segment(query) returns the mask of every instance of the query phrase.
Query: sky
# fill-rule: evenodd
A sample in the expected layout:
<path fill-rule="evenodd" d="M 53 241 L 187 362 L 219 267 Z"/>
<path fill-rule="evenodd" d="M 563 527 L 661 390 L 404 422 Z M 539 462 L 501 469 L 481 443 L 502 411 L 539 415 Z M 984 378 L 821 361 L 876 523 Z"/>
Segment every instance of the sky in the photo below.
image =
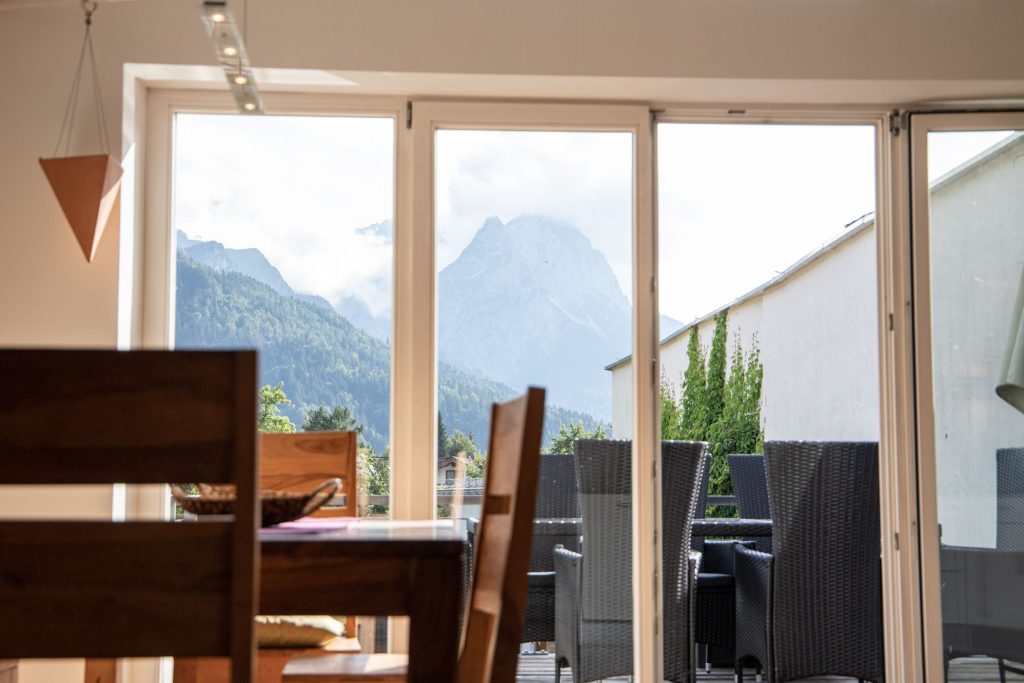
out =
<path fill-rule="evenodd" d="M 392 246 L 386 238 L 356 231 L 392 217 L 394 172 L 394 123 L 387 118 L 257 116 L 178 114 L 175 126 L 173 225 L 195 239 L 217 240 L 232 248 L 259 247 L 295 290 L 323 295 L 331 302 L 356 292 L 377 315 L 390 311 Z M 838 126 L 659 123 L 658 186 L 661 312 L 685 323 L 730 302 L 842 233 L 848 225 L 874 210 L 875 192 L 873 128 L 866 126 Z M 490 215 L 507 222 L 521 214 L 544 214 L 575 225 L 607 259 L 625 295 L 631 299 L 632 143 L 629 133 L 441 130 L 436 137 L 435 208 L 439 236 L 437 262 L 439 270 L 454 260 Z M 1007 132 L 942 134 L 929 137 L 929 176 L 934 179 L 1005 136 Z"/>

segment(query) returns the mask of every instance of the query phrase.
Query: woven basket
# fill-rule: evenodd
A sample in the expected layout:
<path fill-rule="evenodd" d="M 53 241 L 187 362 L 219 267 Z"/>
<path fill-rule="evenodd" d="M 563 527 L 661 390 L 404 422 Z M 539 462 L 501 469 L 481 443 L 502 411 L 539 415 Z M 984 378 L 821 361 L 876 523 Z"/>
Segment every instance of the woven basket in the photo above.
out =
<path fill-rule="evenodd" d="M 337 477 L 324 482 L 311 491 L 299 493 L 263 489 L 259 491 L 262 513 L 260 526 L 267 527 L 298 519 L 311 513 L 332 499 L 341 487 L 341 481 Z M 235 485 L 221 485 L 199 484 L 199 496 L 189 495 L 177 485 L 172 485 L 172 494 L 177 503 L 186 511 L 197 515 L 230 515 L 234 513 L 235 497 Z"/>

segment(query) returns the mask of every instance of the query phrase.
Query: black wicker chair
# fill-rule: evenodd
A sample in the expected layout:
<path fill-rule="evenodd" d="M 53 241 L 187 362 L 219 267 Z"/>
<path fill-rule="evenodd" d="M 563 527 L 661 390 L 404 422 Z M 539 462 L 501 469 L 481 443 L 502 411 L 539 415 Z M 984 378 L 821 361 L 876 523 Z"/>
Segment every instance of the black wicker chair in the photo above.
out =
<path fill-rule="evenodd" d="M 733 488 L 740 517 L 750 519 L 771 519 L 766 477 L 764 466 L 764 456 L 760 454 L 731 454 L 727 456 Z M 762 552 L 771 553 L 773 548 L 771 537 L 760 537 L 748 540 L 754 541 L 755 549 Z"/>
<path fill-rule="evenodd" d="M 1024 668 L 1006 663 L 1024 661 L 1024 448 L 1005 448 L 996 450 L 996 549 L 948 546 L 941 546 L 942 605 L 944 652 L 946 666 L 954 658 L 980 654 L 998 658 L 999 680 L 1005 683 L 1007 671 L 1022 675 Z"/>
<path fill-rule="evenodd" d="M 527 592 L 522 642 L 542 642 L 555 640 L 555 581 L 553 551 L 559 545 L 574 551 L 579 550 L 579 534 L 577 525 L 563 523 L 558 520 L 577 519 L 580 514 L 573 454 L 546 454 L 541 456 L 530 567 Z"/>
<path fill-rule="evenodd" d="M 571 666 L 574 683 L 579 683 L 633 673 L 632 623 L 632 596 L 631 445 L 630 441 L 578 440 L 574 446 L 582 516 L 582 555 L 560 547 L 555 552 L 556 586 L 556 682 L 560 680 L 562 665 Z M 662 518 L 664 646 L 664 680 L 693 683 L 693 642 L 691 633 L 693 582 L 696 560 L 689 547 L 693 507 L 706 444 L 699 442 L 662 442 L 663 513 Z"/>
<path fill-rule="evenodd" d="M 884 681 L 881 587 L 878 451 L 877 443 L 820 442 L 766 442 L 765 463 L 773 522 L 774 554 L 766 554 L 740 547 L 736 549 L 737 652 L 736 679 L 742 681 L 742 662 L 751 657 L 763 666 L 770 683 L 831 674 L 875 681 Z"/>

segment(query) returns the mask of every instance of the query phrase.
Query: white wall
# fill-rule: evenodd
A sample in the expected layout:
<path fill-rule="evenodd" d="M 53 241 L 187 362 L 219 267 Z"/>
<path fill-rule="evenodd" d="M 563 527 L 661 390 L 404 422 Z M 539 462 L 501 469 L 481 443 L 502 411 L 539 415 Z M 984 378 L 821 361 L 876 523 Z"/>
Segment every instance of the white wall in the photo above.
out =
<path fill-rule="evenodd" d="M 878 364 L 876 247 L 874 225 L 870 225 L 775 285 L 736 304 L 729 308 L 728 352 L 730 359 L 735 341 L 740 339 L 744 353 L 748 353 L 756 336 L 764 373 L 762 391 L 762 416 L 767 440 L 879 440 L 879 375 Z M 613 370 L 613 429 L 617 435 L 631 430 L 631 386 L 623 379 L 632 372 L 628 362 Z M 686 332 L 661 347 L 663 373 L 679 395 L 687 363 L 686 352 L 690 334 Z M 710 318 L 699 323 L 701 344 L 709 350 L 715 322 Z"/>
<path fill-rule="evenodd" d="M 763 413 L 766 440 L 878 440 L 880 431 L 876 252 L 875 231 L 872 225 L 764 295 L 761 334 L 762 362 L 764 366 Z"/>
<path fill-rule="evenodd" d="M 932 190 L 931 214 L 933 371 L 935 386 L 936 456 L 938 507 L 943 543 L 987 547 L 995 547 L 996 485 L 996 449 L 1024 446 L 1024 417 L 995 395 L 994 388 L 999 381 L 1010 325 L 1010 317 L 1024 266 L 1024 137 L 1011 147 L 988 161 Z"/>

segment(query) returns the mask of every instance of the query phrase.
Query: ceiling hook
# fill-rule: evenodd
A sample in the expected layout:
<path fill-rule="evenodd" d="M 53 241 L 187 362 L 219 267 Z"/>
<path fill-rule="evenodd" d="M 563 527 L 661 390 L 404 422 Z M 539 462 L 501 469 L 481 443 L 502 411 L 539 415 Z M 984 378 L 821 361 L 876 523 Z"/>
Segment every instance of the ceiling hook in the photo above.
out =
<path fill-rule="evenodd" d="M 87 26 L 91 26 L 92 14 L 98 9 L 98 4 L 97 0 L 82 0 L 81 6 L 85 15 L 85 22 Z"/>

